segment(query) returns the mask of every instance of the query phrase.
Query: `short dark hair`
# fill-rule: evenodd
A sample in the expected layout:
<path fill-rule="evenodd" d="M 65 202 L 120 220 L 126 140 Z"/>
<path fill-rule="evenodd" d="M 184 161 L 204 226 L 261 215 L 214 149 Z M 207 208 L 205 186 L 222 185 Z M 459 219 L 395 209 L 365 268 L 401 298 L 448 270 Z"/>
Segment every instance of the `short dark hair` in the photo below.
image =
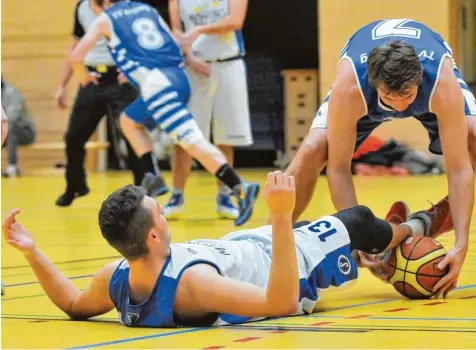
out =
<path fill-rule="evenodd" d="M 96 5 L 100 6 L 101 8 L 104 4 L 104 0 L 95 0 Z M 111 3 L 116 3 L 122 0 L 110 0 Z"/>
<path fill-rule="evenodd" d="M 146 195 L 145 190 L 139 186 L 127 185 L 109 195 L 102 203 L 98 216 L 100 229 L 103 236 L 111 246 L 127 259 L 133 260 L 147 256 L 149 251 L 146 242 L 146 236 L 155 223 L 151 212 L 143 206 L 143 200 Z"/>
<path fill-rule="evenodd" d="M 388 90 L 388 92 L 402 95 L 412 86 L 418 85 L 422 82 L 423 69 L 416 51 L 412 46 L 400 40 L 393 40 L 383 45 L 375 47 L 369 55 L 367 64 L 368 66 L 368 76 L 371 83 L 376 87 L 382 86 Z"/>

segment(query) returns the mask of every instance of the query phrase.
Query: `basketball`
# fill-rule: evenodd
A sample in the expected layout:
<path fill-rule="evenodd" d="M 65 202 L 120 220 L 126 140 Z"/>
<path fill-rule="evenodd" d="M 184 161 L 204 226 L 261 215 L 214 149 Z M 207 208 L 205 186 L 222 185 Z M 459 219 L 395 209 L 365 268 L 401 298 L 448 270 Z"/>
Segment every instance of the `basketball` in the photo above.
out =
<path fill-rule="evenodd" d="M 438 263 L 443 260 L 447 253 L 444 247 L 437 241 L 431 238 L 421 236 L 415 237 L 410 237 L 395 249 L 388 261 L 388 271 L 389 281 L 398 293 L 410 299 L 423 299 L 432 297 L 435 293 L 431 292 L 435 285 L 449 270 L 448 265 L 443 272 L 437 268 Z"/>

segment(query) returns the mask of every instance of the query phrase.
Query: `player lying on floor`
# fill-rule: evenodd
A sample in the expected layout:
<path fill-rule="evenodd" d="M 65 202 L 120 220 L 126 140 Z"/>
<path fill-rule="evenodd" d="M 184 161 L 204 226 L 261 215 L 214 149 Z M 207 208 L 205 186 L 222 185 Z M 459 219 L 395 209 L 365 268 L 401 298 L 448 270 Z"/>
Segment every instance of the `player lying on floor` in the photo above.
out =
<path fill-rule="evenodd" d="M 20 210 L 14 208 L 3 224 L 5 241 L 23 253 L 49 298 L 64 312 L 74 319 L 84 319 L 100 315 L 115 309 L 119 312 L 121 323 L 128 326 L 157 327 L 222 325 L 247 322 L 270 317 L 311 313 L 319 297 L 318 290 L 342 285 L 358 278 L 357 266 L 367 267 L 376 273 L 385 263 L 368 255 L 390 251 L 411 235 L 425 235 L 437 233 L 445 219 L 435 214 L 441 212 L 448 213 L 450 209 L 418 212 L 409 216 L 408 222 L 398 225 L 376 218 L 370 209 L 364 206 L 356 206 L 319 219 L 311 223 L 301 223 L 293 229 L 292 214 L 295 203 L 295 185 L 294 178 L 277 171 L 268 174 L 264 192 L 265 200 L 270 212 L 271 225 L 233 232 L 218 240 L 205 239 L 176 244 L 171 244 L 171 235 L 161 207 L 153 198 L 146 196 L 142 188 L 129 185 L 114 192 L 103 202 L 99 212 L 99 225 L 103 236 L 125 259 L 105 265 L 92 279 L 91 284 L 81 291 L 52 264 L 36 247 L 31 233 L 15 219 Z"/>

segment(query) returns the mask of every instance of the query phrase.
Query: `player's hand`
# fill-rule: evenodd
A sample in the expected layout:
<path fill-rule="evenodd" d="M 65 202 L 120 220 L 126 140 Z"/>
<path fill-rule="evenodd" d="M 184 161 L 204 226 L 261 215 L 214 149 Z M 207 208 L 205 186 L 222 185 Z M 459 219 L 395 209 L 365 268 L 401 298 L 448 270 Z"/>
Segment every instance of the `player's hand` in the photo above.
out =
<path fill-rule="evenodd" d="M 60 86 L 59 86 L 55 95 L 55 101 L 57 105 L 60 109 L 66 109 L 67 107 L 67 91 L 66 87 Z"/>
<path fill-rule="evenodd" d="M 449 250 L 447 256 L 437 265 L 438 269 L 443 270 L 449 265 L 450 269 L 448 273 L 434 286 L 433 291 L 436 294 L 436 298 L 446 298 L 449 292 L 454 289 L 457 285 L 457 281 L 462 267 L 464 262 L 467 251 L 467 247 L 460 247 L 456 246 Z"/>
<path fill-rule="evenodd" d="M 99 76 L 99 74 L 94 72 L 89 72 L 89 73 L 82 76 L 80 83 L 82 87 L 86 87 L 87 85 L 92 84 L 96 85 L 98 84 L 98 80 L 97 79 Z"/>
<path fill-rule="evenodd" d="M 355 259 L 358 267 L 366 268 L 376 277 L 385 282 L 388 282 L 388 272 L 387 267 L 384 261 L 377 255 L 371 255 L 361 251 L 357 251 L 358 255 L 358 259 Z"/>
<path fill-rule="evenodd" d="M 195 28 L 191 29 L 185 33 L 183 33 L 178 31 L 174 32 L 176 33 L 177 41 L 178 41 L 180 45 L 190 45 L 197 39 L 200 34 L 198 30 Z"/>
<path fill-rule="evenodd" d="M 187 59 L 187 65 L 201 78 L 207 78 L 210 76 L 211 72 L 211 64 L 205 61 L 199 59 L 193 56 L 188 56 Z"/>
<path fill-rule="evenodd" d="M 268 173 L 267 180 L 264 187 L 264 198 L 272 216 L 281 216 L 292 215 L 295 204 L 295 180 L 293 176 L 290 176 L 279 171 L 277 171 Z"/>
<path fill-rule="evenodd" d="M 35 248 L 35 243 L 31 234 L 21 223 L 16 220 L 16 216 L 20 213 L 20 209 L 13 209 L 7 217 L 4 222 L 2 228 L 3 234 L 6 242 L 21 252 L 26 253 L 33 251 Z"/>
<path fill-rule="evenodd" d="M 122 85 L 123 84 L 129 83 L 128 79 L 126 77 L 123 73 L 119 72 L 117 79 L 118 83 Z"/>

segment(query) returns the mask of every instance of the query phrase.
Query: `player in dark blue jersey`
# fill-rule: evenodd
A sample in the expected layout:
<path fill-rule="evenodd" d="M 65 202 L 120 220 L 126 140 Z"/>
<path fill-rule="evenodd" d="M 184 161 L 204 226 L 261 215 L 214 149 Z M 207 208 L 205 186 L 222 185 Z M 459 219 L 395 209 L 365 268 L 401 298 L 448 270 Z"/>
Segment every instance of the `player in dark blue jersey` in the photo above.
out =
<path fill-rule="evenodd" d="M 309 133 L 286 172 L 295 176 L 297 189 L 297 201 L 293 219 L 297 220 L 308 204 L 313 194 L 318 175 L 327 161 L 327 176 L 333 203 L 338 210 L 354 206 L 358 203 L 351 175 L 351 159 L 354 152 L 371 132 L 382 123 L 393 119 L 413 117 L 420 121 L 429 133 L 430 141 L 429 150 L 436 154 L 443 154 L 445 160 L 449 187 L 449 198 L 456 237 L 456 243 L 439 267 L 451 266 L 450 273 L 435 286 L 440 297 L 455 287 L 467 252 L 469 229 L 474 197 L 473 169 L 471 163 L 476 164 L 476 101 L 452 59 L 452 51 L 442 37 L 423 24 L 409 19 L 391 19 L 373 22 L 363 27 L 352 36 L 342 50 L 336 78 L 329 93 L 316 115 Z"/>
<path fill-rule="evenodd" d="M 125 135 L 138 155 L 143 161 L 146 173 L 143 184 L 149 195 L 161 195 L 168 192 L 168 188 L 155 166 L 152 154 L 153 144 L 145 128 L 152 129 L 158 126 L 169 135 L 173 140 L 201 163 L 207 171 L 213 174 L 232 190 L 238 201 L 239 207 L 239 215 L 235 220 L 235 225 L 241 226 L 251 218 L 254 203 L 259 191 L 259 184 L 242 181 L 236 171 L 228 164 L 224 155 L 205 138 L 187 107 L 190 94 L 190 84 L 183 67 L 183 56 L 180 48 L 166 24 L 156 10 L 149 5 L 135 1 L 123 0 L 93 0 L 96 4 L 95 11 L 100 15 L 72 52 L 71 59 L 73 69 L 79 75 L 83 85 L 94 82 L 94 77 L 90 76 L 82 62 L 84 57 L 99 38 L 104 37 L 108 40 L 110 52 L 118 67 L 128 80 L 140 90 L 140 97 L 127 108 L 121 117 L 121 126 Z"/>

